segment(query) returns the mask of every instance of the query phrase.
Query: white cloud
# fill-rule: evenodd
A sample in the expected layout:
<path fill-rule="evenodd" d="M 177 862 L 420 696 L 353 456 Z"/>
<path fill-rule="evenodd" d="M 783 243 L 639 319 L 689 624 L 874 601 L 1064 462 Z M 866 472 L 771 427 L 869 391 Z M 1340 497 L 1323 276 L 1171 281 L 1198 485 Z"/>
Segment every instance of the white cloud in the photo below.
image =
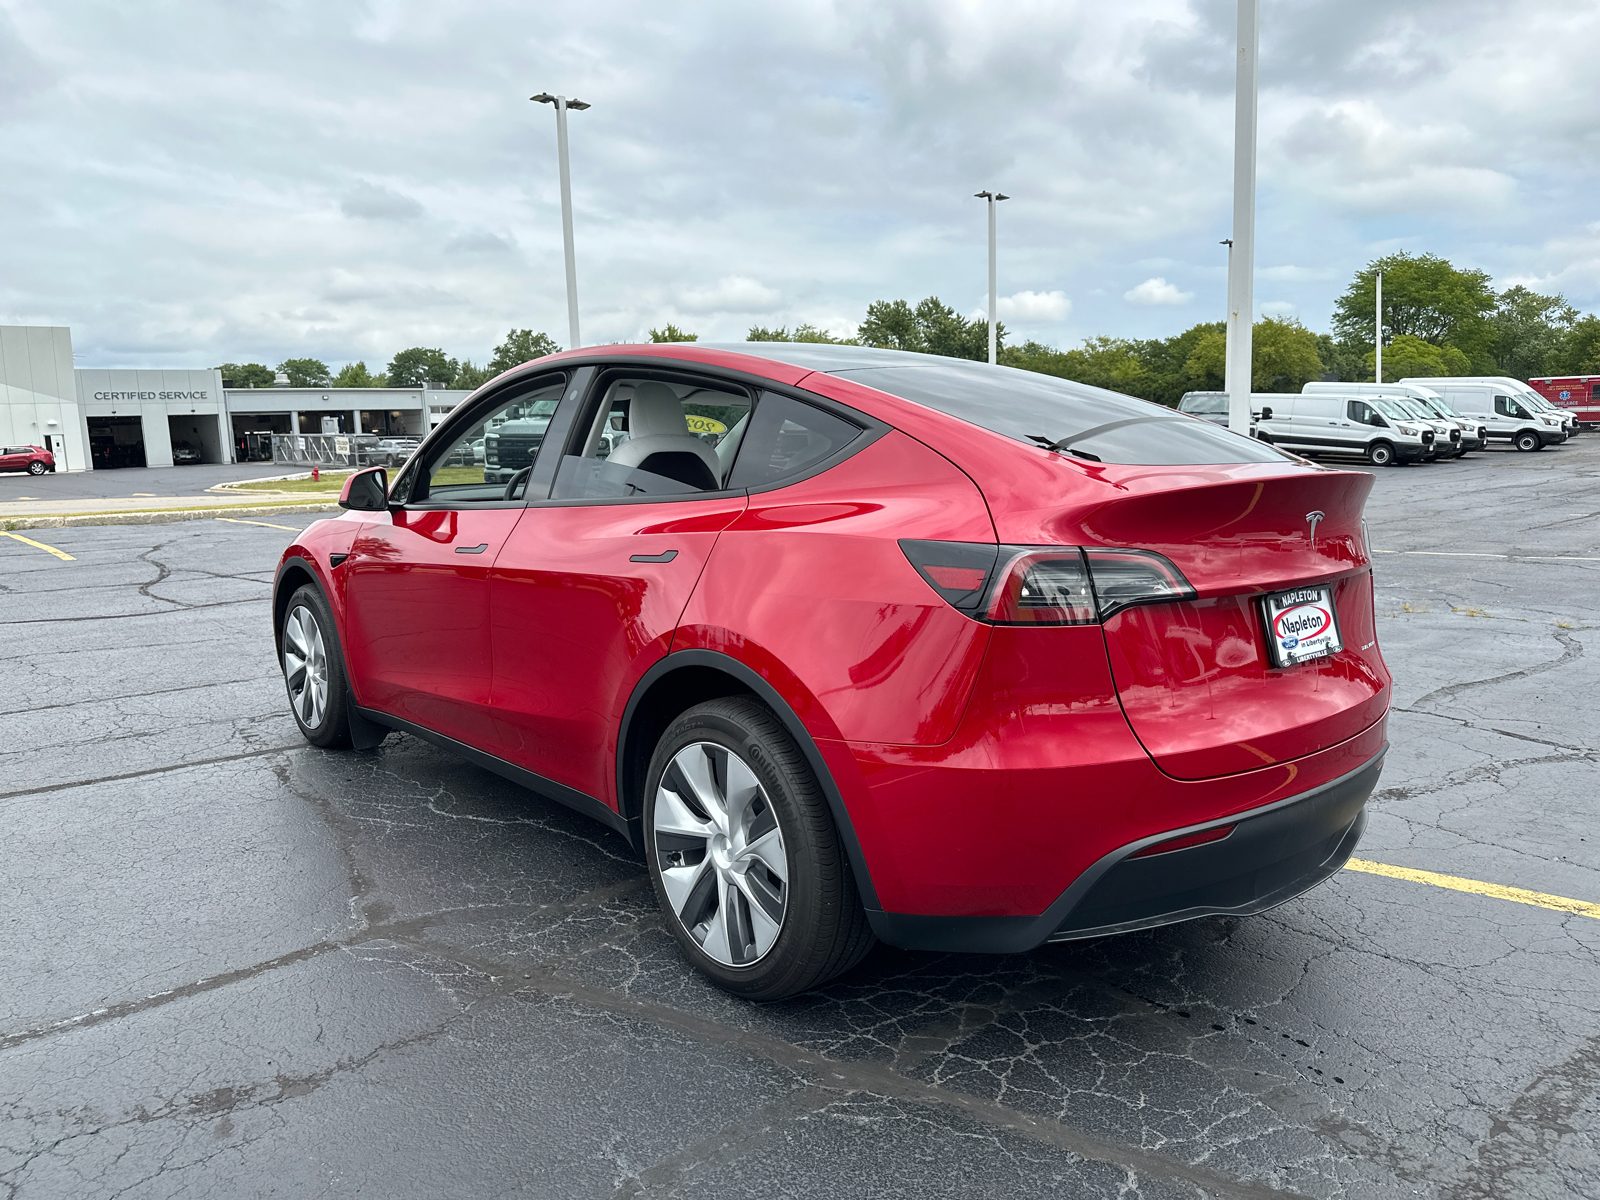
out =
<path fill-rule="evenodd" d="M 1152 277 L 1124 293 L 1124 300 L 1134 304 L 1144 306 L 1177 305 L 1185 304 L 1193 298 L 1193 292 L 1185 292 L 1161 277 Z"/>
<path fill-rule="evenodd" d="M 1297 311 L 1297 307 L 1294 303 L 1282 300 L 1265 302 L 1259 305 L 1258 310 L 1262 316 L 1282 319 L 1292 315 Z"/>
<path fill-rule="evenodd" d="M 414 198 L 363 180 L 351 187 L 340 201 L 341 211 L 347 216 L 368 220 L 409 221 L 426 217 L 425 208 Z"/>
<path fill-rule="evenodd" d="M 1000 318 L 1025 323 L 1054 323 L 1066 320 L 1072 312 L 1072 303 L 1064 291 L 1056 290 L 1048 292 L 1020 291 L 1010 296 L 1000 296 L 996 305 Z"/>
<path fill-rule="evenodd" d="M 770 313 L 782 306 L 782 293 L 747 276 L 729 275 L 708 286 L 686 289 L 679 297 L 678 306 L 686 312 L 699 314 L 722 313 Z"/>

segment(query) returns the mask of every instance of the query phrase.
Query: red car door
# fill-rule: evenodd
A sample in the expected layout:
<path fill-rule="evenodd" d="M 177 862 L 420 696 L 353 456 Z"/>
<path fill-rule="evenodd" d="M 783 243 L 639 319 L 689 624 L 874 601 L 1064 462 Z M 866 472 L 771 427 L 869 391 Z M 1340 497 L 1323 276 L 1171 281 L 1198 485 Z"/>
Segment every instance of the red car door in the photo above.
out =
<path fill-rule="evenodd" d="M 488 712 L 492 679 L 489 573 L 525 510 L 522 497 L 508 498 L 527 476 L 522 463 L 480 461 L 471 447 L 495 429 L 553 411 L 566 380 L 544 377 L 475 412 L 463 413 L 452 437 L 438 442 L 397 485 L 396 496 L 405 493 L 404 505 L 379 514 L 358 533 L 346 562 L 345 653 L 358 703 L 482 749 L 494 740 Z"/>
<path fill-rule="evenodd" d="M 718 537 L 747 507 L 746 494 L 722 488 L 728 464 L 716 456 L 715 443 L 732 435 L 751 406 L 747 396 L 700 387 L 693 380 L 666 385 L 602 376 L 577 427 L 580 453 L 562 458 L 550 500 L 531 504 L 490 572 L 490 600 L 495 674 L 492 702 L 501 756 L 517 765 L 616 807 L 614 771 L 617 732 L 625 704 L 640 676 L 671 649 L 673 633 Z"/>
<path fill-rule="evenodd" d="M 4 447 L 0 449 L 0 471 L 25 470 L 29 454 L 29 448 Z"/>

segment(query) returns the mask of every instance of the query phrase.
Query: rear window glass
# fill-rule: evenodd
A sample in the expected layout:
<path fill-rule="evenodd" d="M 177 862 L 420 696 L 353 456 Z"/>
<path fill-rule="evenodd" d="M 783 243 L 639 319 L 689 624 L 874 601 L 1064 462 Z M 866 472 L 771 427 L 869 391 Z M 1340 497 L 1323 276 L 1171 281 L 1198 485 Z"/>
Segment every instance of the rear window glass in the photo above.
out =
<path fill-rule="evenodd" d="M 804 472 L 838 452 L 863 432 L 859 426 L 808 404 L 771 392 L 762 395 L 745 433 L 727 486 L 736 488 L 761 487 Z"/>
<path fill-rule="evenodd" d="M 1190 465 L 1284 461 L 1287 456 L 1265 444 L 1231 432 L 1218 425 L 1177 414 L 1170 408 L 1075 382 L 1023 370 L 952 359 L 948 364 L 835 371 L 840 375 L 1029 444 L 1070 442 L 1072 448 L 1112 463 L 1148 465 Z"/>

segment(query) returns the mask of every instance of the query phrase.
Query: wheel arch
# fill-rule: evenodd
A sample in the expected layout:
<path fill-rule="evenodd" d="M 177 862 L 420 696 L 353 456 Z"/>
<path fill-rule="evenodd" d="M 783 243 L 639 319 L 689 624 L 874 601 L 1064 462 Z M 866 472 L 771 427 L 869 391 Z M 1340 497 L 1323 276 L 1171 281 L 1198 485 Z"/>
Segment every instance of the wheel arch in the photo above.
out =
<path fill-rule="evenodd" d="M 880 905 L 851 816 L 816 742 L 787 701 L 766 679 L 736 658 L 711 650 L 689 649 L 670 653 L 651 667 L 636 685 L 623 714 L 617 743 L 616 782 L 618 808 L 634 844 L 643 848 L 642 821 L 644 783 L 653 750 L 661 734 L 679 714 L 698 703 L 727 696 L 748 695 L 758 699 L 776 715 L 804 754 L 828 803 L 860 895 L 870 917 Z"/>
<path fill-rule="evenodd" d="M 275 650 L 280 660 L 282 655 L 282 625 L 291 598 L 298 588 L 309 583 L 322 593 L 325 600 L 331 601 L 314 566 L 305 558 L 291 555 L 280 564 L 274 583 L 272 610 L 272 621 Z"/>

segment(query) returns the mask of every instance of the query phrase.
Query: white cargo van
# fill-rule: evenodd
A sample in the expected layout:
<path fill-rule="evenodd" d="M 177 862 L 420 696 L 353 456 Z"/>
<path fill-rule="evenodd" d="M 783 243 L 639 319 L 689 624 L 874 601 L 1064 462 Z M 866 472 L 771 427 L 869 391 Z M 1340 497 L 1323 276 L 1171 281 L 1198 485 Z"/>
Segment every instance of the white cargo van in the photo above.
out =
<path fill-rule="evenodd" d="M 1303 392 L 1310 394 L 1380 395 L 1403 396 L 1419 404 L 1432 420 L 1452 423 L 1460 429 L 1459 449 L 1462 454 L 1483 449 L 1487 441 L 1487 431 L 1481 423 L 1453 410 L 1438 392 L 1431 388 L 1415 383 L 1381 383 L 1310 382 L 1304 386 Z"/>
<path fill-rule="evenodd" d="M 1439 392 L 1451 407 L 1484 425 L 1490 440 L 1509 442 L 1519 450 L 1534 451 L 1566 441 L 1565 420 L 1542 412 L 1522 394 L 1526 387 L 1506 378 L 1449 378 L 1429 377 L 1405 379 L 1400 382 L 1426 386 Z"/>
<path fill-rule="evenodd" d="M 1255 432 L 1258 439 L 1300 454 L 1357 455 L 1376 466 L 1419 461 L 1434 457 L 1437 434 L 1431 423 L 1418 419 L 1401 407 L 1393 397 L 1313 393 L 1252 395 L 1252 406 L 1261 409 Z"/>

